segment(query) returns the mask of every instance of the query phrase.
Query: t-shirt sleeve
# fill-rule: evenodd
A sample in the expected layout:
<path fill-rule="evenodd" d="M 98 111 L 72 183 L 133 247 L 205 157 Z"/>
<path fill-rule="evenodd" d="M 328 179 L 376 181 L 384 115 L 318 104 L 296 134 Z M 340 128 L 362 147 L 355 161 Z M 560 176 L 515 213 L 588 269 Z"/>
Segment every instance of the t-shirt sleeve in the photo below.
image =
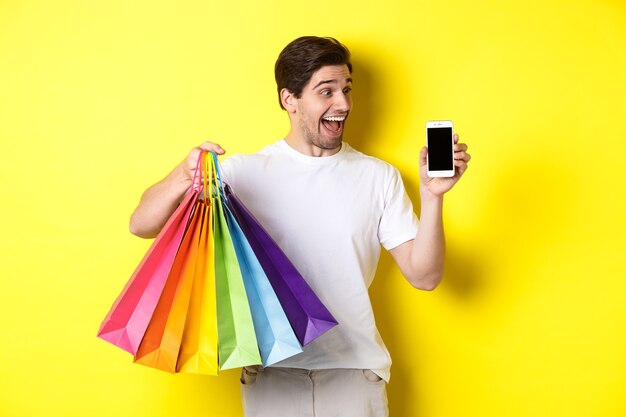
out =
<path fill-rule="evenodd" d="M 412 203 L 407 194 L 399 171 L 394 167 L 391 174 L 391 179 L 386 190 L 385 203 L 378 229 L 378 236 L 380 242 L 386 250 L 390 250 L 398 246 L 403 243 L 415 238 L 418 228 L 419 222 L 417 216 L 414 212 Z"/>

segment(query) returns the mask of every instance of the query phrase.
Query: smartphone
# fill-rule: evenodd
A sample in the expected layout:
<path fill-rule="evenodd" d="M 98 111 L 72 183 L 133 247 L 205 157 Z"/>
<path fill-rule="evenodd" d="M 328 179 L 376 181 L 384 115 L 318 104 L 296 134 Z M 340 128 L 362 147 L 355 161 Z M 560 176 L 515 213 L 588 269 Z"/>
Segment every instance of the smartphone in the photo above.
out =
<path fill-rule="evenodd" d="M 453 123 L 450 121 L 428 121 L 426 124 L 426 144 L 428 149 L 427 158 L 427 175 L 430 177 L 451 177 L 455 175 L 454 158 Z"/>

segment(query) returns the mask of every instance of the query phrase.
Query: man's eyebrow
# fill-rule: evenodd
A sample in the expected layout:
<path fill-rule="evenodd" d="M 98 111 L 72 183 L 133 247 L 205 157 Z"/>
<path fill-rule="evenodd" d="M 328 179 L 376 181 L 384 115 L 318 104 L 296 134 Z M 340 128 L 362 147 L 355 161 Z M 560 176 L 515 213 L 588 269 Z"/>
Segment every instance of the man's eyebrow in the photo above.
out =
<path fill-rule="evenodd" d="M 337 80 L 333 80 L 335 79 L 331 80 L 323 80 L 321 81 L 316 85 L 312 88 L 314 89 L 318 88 L 321 85 L 326 84 L 330 84 L 337 83 Z M 346 83 L 352 83 L 352 78 L 348 77 L 350 78 L 346 78 Z"/>

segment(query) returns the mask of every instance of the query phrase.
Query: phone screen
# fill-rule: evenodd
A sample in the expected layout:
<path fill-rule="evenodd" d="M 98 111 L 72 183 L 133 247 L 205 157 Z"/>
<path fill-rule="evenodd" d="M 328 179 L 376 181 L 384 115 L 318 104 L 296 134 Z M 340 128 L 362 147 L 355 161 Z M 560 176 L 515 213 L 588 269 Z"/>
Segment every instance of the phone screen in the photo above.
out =
<path fill-rule="evenodd" d="M 429 170 L 434 171 L 438 171 L 453 170 L 453 152 L 452 129 L 451 127 L 442 127 L 440 128 L 427 128 L 427 135 L 428 157 Z"/>

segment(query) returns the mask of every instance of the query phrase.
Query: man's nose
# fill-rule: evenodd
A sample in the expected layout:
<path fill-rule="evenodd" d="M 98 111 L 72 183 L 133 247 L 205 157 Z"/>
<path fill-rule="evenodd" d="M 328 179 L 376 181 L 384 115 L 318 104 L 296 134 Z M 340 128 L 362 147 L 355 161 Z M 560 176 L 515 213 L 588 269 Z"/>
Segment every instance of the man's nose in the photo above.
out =
<path fill-rule="evenodd" d="M 336 100 L 335 101 L 335 106 L 337 110 L 344 111 L 349 111 L 351 107 L 352 102 L 350 97 L 349 94 L 342 93 L 340 94 L 335 95 Z"/>

